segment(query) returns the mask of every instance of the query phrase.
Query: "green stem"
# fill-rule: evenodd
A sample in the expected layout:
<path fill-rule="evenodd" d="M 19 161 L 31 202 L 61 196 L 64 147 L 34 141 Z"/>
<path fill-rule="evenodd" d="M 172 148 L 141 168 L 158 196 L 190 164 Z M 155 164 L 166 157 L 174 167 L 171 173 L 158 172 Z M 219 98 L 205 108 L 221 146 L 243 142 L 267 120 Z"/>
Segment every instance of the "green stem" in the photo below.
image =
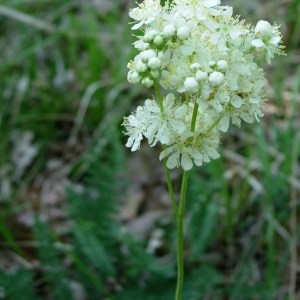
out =
<path fill-rule="evenodd" d="M 154 81 L 154 86 L 156 94 L 157 99 L 160 107 L 161 112 L 163 112 L 164 111 L 163 106 L 163 101 L 159 86 L 157 82 L 158 81 Z"/>
<path fill-rule="evenodd" d="M 177 217 L 177 285 L 176 289 L 175 300 L 182 300 L 182 294 L 184 278 L 184 222 L 185 208 L 188 182 L 190 171 L 184 171 L 183 174 L 181 187 L 179 207 Z M 195 102 L 194 106 L 191 125 L 191 131 L 195 131 L 195 127 L 198 110 L 198 104 Z"/>
<path fill-rule="evenodd" d="M 170 197 L 173 210 L 174 213 L 177 218 L 178 216 L 178 208 L 175 199 L 172 183 L 170 174 L 170 170 L 168 169 L 166 165 L 167 159 L 165 158 L 164 157 L 163 162 L 165 174 L 167 180 L 167 184 L 169 196 Z M 163 106 L 163 101 L 161 93 L 157 81 L 155 81 L 154 84 L 156 95 L 160 108 L 161 112 L 163 112 L 164 111 Z M 162 145 L 163 150 L 165 150 L 165 145 Z"/>
<path fill-rule="evenodd" d="M 172 206 L 174 214 L 178 217 L 178 208 L 175 199 L 172 183 L 170 175 L 170 170 L 167 168 L 166 163 L 166 158 L 164 158 L 163 161 L 165 173 L 167 181 L 168 190 L 170 199 L 171 199 Z M 163 151 L 165 147 L 163 145 Z"/>
<path fill-rule="evenodd" d="M 184 171 L 183 175 L 181 188 L 179 208 L 177 218 L 177 283 L 175 299 L 177 300 L 181 300 L 182 298 L 182 293 L 184 277 L 184 252 L 183 254 L 184 246 L 184 232 L 183 223 L 185 211 L 185 207 L 187 188 L 188 185 L 189 171 Z"/>
<path fill-rule="evenodd" d="M 196 102 L 194 105 L 194 106 L 192 118 L 191 126 L 191 130 L 193 133 L 195 129 L 196 119 L 197 115 L 199 106 Z"/>

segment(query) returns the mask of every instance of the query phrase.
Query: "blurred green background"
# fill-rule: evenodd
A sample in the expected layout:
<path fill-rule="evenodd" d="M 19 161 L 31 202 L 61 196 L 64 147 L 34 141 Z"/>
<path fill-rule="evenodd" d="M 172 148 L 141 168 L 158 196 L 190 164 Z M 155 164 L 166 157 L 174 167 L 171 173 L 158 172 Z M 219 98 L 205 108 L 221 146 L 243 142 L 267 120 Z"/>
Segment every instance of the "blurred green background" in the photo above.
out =
<path fill-rule="evenodd" d="M 143 146 L 139 152 L 132 154 L 124 145 L 126 141 L 121 129 L 122 118 L 153 92 L 131 85 L 126 82 L 127 63 L 134 55 L 128 15 L 129 8 L 134 6 L 134 1 L 116 0 L 61 1 L 57 0 L 1 0 L 0 5 L 0 283 L 0 299 L 122 299 L 159 299 L 164 300 L 173 299 L 176 280 L 175 222 L 173 218 L 162 167 L 158 159 L 158 150 Z M 234 7 L 234 11 L 253 24 L 262 19 L 281 24 L 287 56 L 276 58 L 271 66 L 265 66 L 267 80 L 266 91 L 270 100 L 264 108 L 265 117 L 257 124 L 231 130 L 222 140 L 220 159 L 193 171 L 188 192 L 185 250 L 186 275 L 184 299 L 285 299 L 300 300 L 299 250 L 300 158 L 300 0 L 250 1 L 235 0 L 225 2 Z M 171 174 L 177 189 L 181 171 L 176 170 Z"/>

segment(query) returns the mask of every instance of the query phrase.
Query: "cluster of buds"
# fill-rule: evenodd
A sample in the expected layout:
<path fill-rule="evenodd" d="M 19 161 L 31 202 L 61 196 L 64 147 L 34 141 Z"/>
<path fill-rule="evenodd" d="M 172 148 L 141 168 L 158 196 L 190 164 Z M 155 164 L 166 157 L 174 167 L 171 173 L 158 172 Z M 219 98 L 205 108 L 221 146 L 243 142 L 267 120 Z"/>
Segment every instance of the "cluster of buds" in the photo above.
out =
<path fill-rule="evenodd" d="M 239 18 L 232 16 L 232 8 L 228 6 L 221 6 L 221 0 L 181 0 L 165 1 L 163 6 L 159 0 L 146 0 L 128 13 L 134 21 L 132 29 L 138 31 L 134 45 L 138 52 L 134 59 L 128 63 L 128 82 L 135 84 L 140 84 L 148 88 L 155 86 L 156 90 L 160 87 L 167 91 L 164 97 L 157 95 L 152 99 L 146 99 L 144 106 L 139 106 L 133 114 L 124 119 L 125 134 L 129 136 L 126 146 L 136 151 L 145 137 L 152 147 L 159 142 L 164 147 L 159 159 L 166 159 L 167 168 L 181 167 L 185 170 L 191 169 L 194 164 L 198 166 L 218 157 L 217 151 L 220 140 L 220 132 L 226 132 L 231 124 L 240 126 L 242 120 L 251 123 L 263 116 L 261 106 L 266 100 L 264 94 L 264 73 L 257 63 L 257 57 L 263 57 L 269 63 L 275 54 L 283 54 L 282 38 L 277 24 L 273 25 L 266 21 L 259 21 L 256 26 L 252 27 Z"/>

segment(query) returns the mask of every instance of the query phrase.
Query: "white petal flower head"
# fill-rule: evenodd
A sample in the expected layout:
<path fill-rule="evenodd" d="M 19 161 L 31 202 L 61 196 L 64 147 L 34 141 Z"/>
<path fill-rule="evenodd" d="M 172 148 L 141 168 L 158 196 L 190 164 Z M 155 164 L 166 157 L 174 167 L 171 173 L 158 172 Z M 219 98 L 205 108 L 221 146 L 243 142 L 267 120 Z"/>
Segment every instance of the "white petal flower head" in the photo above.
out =
<path fill-rule="evenodd" d="M 124 126 L 126 130 L 125 135 L 129 136 L 126 146 L 127 147 L 131 148 L 131 151 L 135 151 L 139 149 L 140 147 L 140 142 L 141 142 L 143 138 L 143 134 L 145 130 L 145 125 L 142 121 L 146 119 L 145 118 L 144 110 L 140 105 L 136 110 L 134 114 L 133 114 L 128 117 L 124 118 L 123 126 Z"/>
<path fill-rule="evenodd" d="M 145 102 L 144 106 L 139 106 L 135 112 L 124 120 L 123 126 L 124 125 L 126 129 L 125 134 L 129 136 L 126 146 L 131 147 L 133 151 L 137 150 L 143 137 L 147 138 L 150 145 L 154 146 L 159 142 L 164 145 L 168 144 L 173 140 L 174 136 L 181 135 L 187 128 L 184 121 L 186 113 L 188 112 L 188 108 L 186 104 L 180 104 L 172 93 L 169 93 L 163 100 L 163 111 L 158 105 L 157 101 L 148 99 Z"/>
<path fill-rule="evenodd" d="M 261 107 L 264 102 L 264 72 L 259 66 L 259 56 L 263 56 L 269 64 L 275 54 L 283 54 L 282 37 L 277 24 L 272 25 L 266 21 L 259 21 L 256 26 L 252 27 L 239 17 L 232 17 L 232 8 L 228 6 L 221 6 L 221 0 L 144 0 L 129 12 L 130 16 L 134 21 L 133 30 L 139 29 L 136 34 L 134 46 L 139 53 L 127 64 L 129 71 L 127 76 L 129 83 L 140 84 L 148 88 L 155 88 L 157 99 L 146 99 L 144 106 L 139 106 L 133 114 L 123 120 L 128 138 L 126 145 L 133 151 L 139 149 L 142 140 L 146 139 L 151 146 L 163 145 L 163 150 L 160 155 L 160 159 L 164 159 L 169 169 L 180 167 L 184 170 L 190 170 L 194 165 L 199 166 L 219 157 L 218 149 L 221 132 L 227 132 L 231 124 L 238 126 L 244 121 L 250 123 L 257 121 L 263 115 Z M 160 94 L 160 87 L 166 91 Z"/>
<path fill-rule="evenodd" d="M 200 109 L 198 111 L 198 117 L 195 126 L 195 132 L 191 131 L 188 126 L 191 120 L 191 114 L 193 111 L 194 105 L 190 103 L 189 110 L 190 113 L 186 115 L 185 121 L 187 125 L 185 130 L 181 134 L 177 136 L 173 143 L 167 145 L 167 147 L 160 153 L 160 160 L 167 158 L 166 159 L 166 164 L 168 168 L 172 169 L 176 167 L 181 167 L 186 171 L 191 169 L 194 164 L 201 167 L 201 165 L 219 157 L 217 150 L 220 138 L 218 128 L 212 126 L 213 122 L 211 117 Z"/>
<path fill-rule="evenodd" d="M 161 13 L 162 9 L 161 5 L 159 0 L 144 0 L 140 5 L 139 3 L 139 7 L 131 9 L 129 13 L 129 16 L 137 22 L 135 22 L 136 24 L 131 29 L 135 30 L 139 28 L 145 24 L 149 24 L 155 20 L 157 16 Z"/>
<path fill-rule="evenodd" d="M 283 54 L 282 50 L 283 46 L 281 45 L 282 39 L 281 34 L 279 31 L 279 26 L 275 24 L 275 25 L 272 26 L 269 22 L 261 20 L 257 24 L 254 30 L 256 38 L 251 42 L 252 46 L 256 48 L 257 51 L 266 51 L 265 55 L 266 59 L 269 64 L 271 63 L 271 59 L 273 59 L 275 53 L 279 54 Z"/>

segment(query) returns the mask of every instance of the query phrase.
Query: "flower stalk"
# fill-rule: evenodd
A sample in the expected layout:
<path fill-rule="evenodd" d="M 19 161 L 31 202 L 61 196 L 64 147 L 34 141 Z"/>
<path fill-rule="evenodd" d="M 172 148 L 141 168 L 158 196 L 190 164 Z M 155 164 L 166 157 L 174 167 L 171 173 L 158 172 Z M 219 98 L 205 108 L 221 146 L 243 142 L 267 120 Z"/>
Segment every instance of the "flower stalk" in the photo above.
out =
<path fill-rule="evenodd" d="M 184 171 L 183 173 L 182 180 L 180 196 L 179 204 L 179 208 L 177 216 L 177 282 L 175 298 L 177 300 L 182 300 L 182 294 L 184 278 L 184 221 L 186 201 L 187 196 L 188 182 L 190 171 Z M 195 127 L 198 110 L 198 106 L 197 103 L 194 107 L 194 109 L 192 117 L 191 130 L 194 131 Z"/>
<path fill-rule="evenodd" d="M 184 171 L 183 174 L 182 180 L 180 197 L 179 208 L 177 219 L 177 282 L 175 298 L 176 300 L 180 300 L 182 299 L 182 295 L 184 278 L 184 220 L 186 200 L 188 184 L 189 175 L 190 171 Z"/>

